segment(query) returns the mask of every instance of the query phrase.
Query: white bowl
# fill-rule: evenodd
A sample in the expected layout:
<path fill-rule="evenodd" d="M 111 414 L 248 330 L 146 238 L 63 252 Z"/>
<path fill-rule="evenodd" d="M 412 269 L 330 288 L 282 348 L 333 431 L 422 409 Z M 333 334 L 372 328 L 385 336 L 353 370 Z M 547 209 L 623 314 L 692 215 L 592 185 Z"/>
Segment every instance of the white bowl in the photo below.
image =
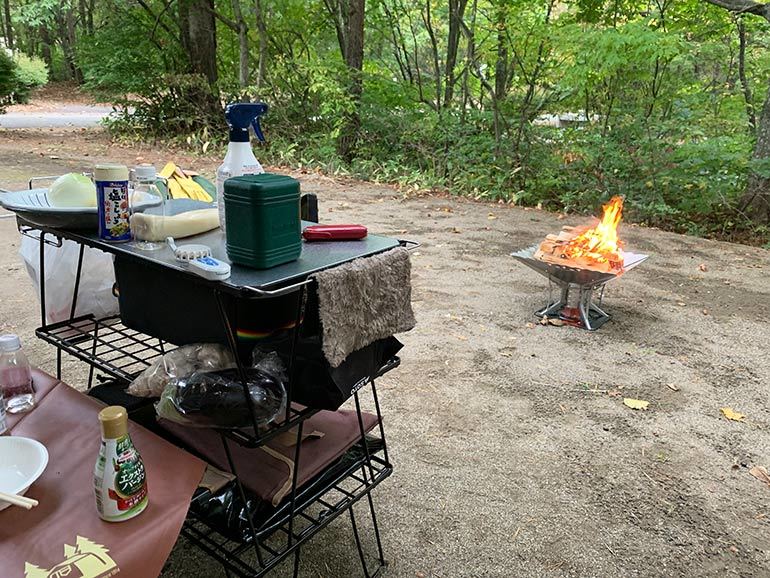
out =
<path fill-rule="evenodd" d="M 8 436 L 0 436 L 0 491 L 23 496 L 34 481 L 38 479 L 45 469 L 49 460 L 48 452 L 44 445 L 37 441 L 29 438 Z M 0 511 L 11 505 L 0 500 Z"/>

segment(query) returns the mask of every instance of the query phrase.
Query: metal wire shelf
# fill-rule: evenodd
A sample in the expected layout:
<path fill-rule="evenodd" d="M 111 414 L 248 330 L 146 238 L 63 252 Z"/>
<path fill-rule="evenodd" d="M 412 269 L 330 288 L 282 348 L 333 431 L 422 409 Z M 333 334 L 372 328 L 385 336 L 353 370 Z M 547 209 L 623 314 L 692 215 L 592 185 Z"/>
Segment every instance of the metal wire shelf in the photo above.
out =
<path fill-rule="evenodd" d="M 96 319 L 90 314 L 55 323 L 45 325 L 35 330 L 37 337 L 53 345 L 59 350 L 64 351 L 109 376 L 129 382 L 137 375 L 163 354 L 177 347 L 124 326 L 118 316 Z"/>
<path fill-rule="evenodd" d="M 358 383 L 350 393 L 355 401 L 361 441 L 366 439 L 358 391 L 369 384 L 373 397 L 382 445 L 381 457 L 370 450 L 365 440 L 360 443 L 365 455 L 338 470 L 328 470 L 328 478 L 298 487 L 298 469 L 294 468 L 290 497 L 270 517 L 256 527 L 251 517 L 246 516 L 250 533 L 245 542 L 231 540 L 221 534 L 203 518 L 192 516 L 185 522 L 182 533 L 202 550 L 224 565 L 228 575 L 256 577 L 263 576 L 293 553 L 294 577 L 298 574 L 301 545 L 343 513 L 348 512 L 365 578 L 378 575 L 385 565 L 384 556 L 371 491 L 392 472 L 386 446 L 381 412 L 374 379 L 398 366 L 401 360 L 394 355 L 377 373 Z M 85 246 L 98 246 L 96 239 L 33 225 L 42 232 L 36 239 L 40 245 L 40 284 L 42 326 L 36 330 L 36 336 L 57 348 L 57 377 L 61 377 L 61 359 L 63 351 L 89 365 L 89 389 L 97 371 L 126 384 L 161 356 L 177 347 L 160 338 L 126 327 L 118 316 L 96 319 L 93 315 L 75 316 Z M 266 429 L 258 427 L 242 361 L 239 357 L 237 336 L 224 303 L 221 287 L 196 278 L 192 280 L 211 288 L 216 298 L 220 316 L 230 349 L 236 360 L 246 402 L 252 414 L 253 427 L 220 432 L 229 464 L 240 497 L 245 502 L 245 493 L 228 445 L 228 440 L 252 448 L 262 445 L 278 434 L 296 427 L 294 463 L 300 463 L 303 422 L 319 410 L 288 404 L 284 418 Z M 50 242 L 45 236 L 54 236 L 59 244 L 64 236 L 80 244 L 80 249 L 69 320 L 46 324 L 45 258 L 44 245 Z M 297 293 L 297 307 L 288 370 L 287 397 L 292 400 L 296 351 L 303 306 L 310 281 L 306 278 L 292 285 L 271 291 L 262 291 L 262 296 L 272 296 L 281 292 Z M 362 547 L 353 507 L 363 497 L 367 498 L 377 549 L 376 567 L 371 571 Z M 100 248 L 112 252 L 118 250 L 108 245 Z M 27 225 L 19 218 L 20 231 Z M 32 234 L 24 228 L 23 234 Z M 406 241 L 405 246 L 416 245 Z"/>
<path fill-rule="evenodd" d="M 369 455 L 352 463 L 334 479 L 319 489 L 310 483 L 305 490 L 297 490 L 293 517 L 288 510 L 280 510 L 256 529 L 257 541 L 238 542 L 224 537 L 204 519 L 189 514 L 181 532 L 186 538 L 220 563 L 231 573 L 243 577 L 257 578 L 264 576 L 345 511 L 349 512 L 357 540 L 358 553 L 367 576 L 376 576 L 385 564 L 380 555 L 375 571 L 369 574 L 365 556 L 358 537 L 358 532 L 352 506 L 363 497 L 369 497 L 371 512 L 374 511 L 369 494 L 378 484 L 392 473 L 392 466 L 378 455 Z"/>

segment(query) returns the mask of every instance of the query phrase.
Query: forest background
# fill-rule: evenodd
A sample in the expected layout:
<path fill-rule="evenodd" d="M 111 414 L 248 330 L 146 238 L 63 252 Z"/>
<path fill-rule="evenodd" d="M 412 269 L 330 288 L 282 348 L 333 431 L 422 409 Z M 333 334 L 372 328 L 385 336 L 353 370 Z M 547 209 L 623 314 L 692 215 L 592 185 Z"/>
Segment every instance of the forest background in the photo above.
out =
<path fill-rule="evenodd" d="M 271 109 L 262 124 L 270 144 L 256 152 L 268 163 L 308 167 L 401 185 L 406 190 L 428 189 L 567 212 L 592 212 L 612 194 L 625 194 L 627 219 L 684 233 L 770 245 L 770 5 L 747 0 L 423 0 L 3 0 L 0 22 L 0 106 L 25 100 L 33 88 L 50 80 L 74 82 L 117 109 L 107 124 L 117 139 L 170 140 L 205 155 L 222 154 L 227 135 L 221 105 L 238 100 L 265 101 Z"/>

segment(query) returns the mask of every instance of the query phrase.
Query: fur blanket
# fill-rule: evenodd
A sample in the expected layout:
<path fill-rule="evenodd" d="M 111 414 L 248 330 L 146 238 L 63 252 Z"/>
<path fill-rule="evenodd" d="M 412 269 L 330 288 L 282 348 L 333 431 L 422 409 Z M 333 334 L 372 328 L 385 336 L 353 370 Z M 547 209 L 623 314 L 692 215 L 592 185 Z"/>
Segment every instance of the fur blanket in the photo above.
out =
<path fill-rule="evenodd" d="M 322 346 L 325 357 L 332 367 L 338 367 L 349 354 L 377 340 L 412 329 L 416 323 L 411 304 L 411 265 L 408 250 L 399 247 L 383 253 L 360 259 L 317 273 L 315 277 L 318 286 L 319 312 L 322 328 Z"/>

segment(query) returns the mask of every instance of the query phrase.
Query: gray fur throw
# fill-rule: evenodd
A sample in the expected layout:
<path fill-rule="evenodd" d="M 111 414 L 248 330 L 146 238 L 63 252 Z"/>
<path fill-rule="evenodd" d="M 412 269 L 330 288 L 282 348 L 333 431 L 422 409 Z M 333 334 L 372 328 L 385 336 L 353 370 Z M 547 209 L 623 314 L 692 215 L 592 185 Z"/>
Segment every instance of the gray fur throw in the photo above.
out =
<path fill-rule="evenodd" d="M 318 286 L 319 312 L 322 328 L 322 350 L 331 367 L 338 367 L 349 354 L 377 340 L 412 329 L 416 323 L 411 304 L 411 266 L 408 250 L 399 247 L 383 253 L 353 261 L 318 273 L 314 276 Z"/>

